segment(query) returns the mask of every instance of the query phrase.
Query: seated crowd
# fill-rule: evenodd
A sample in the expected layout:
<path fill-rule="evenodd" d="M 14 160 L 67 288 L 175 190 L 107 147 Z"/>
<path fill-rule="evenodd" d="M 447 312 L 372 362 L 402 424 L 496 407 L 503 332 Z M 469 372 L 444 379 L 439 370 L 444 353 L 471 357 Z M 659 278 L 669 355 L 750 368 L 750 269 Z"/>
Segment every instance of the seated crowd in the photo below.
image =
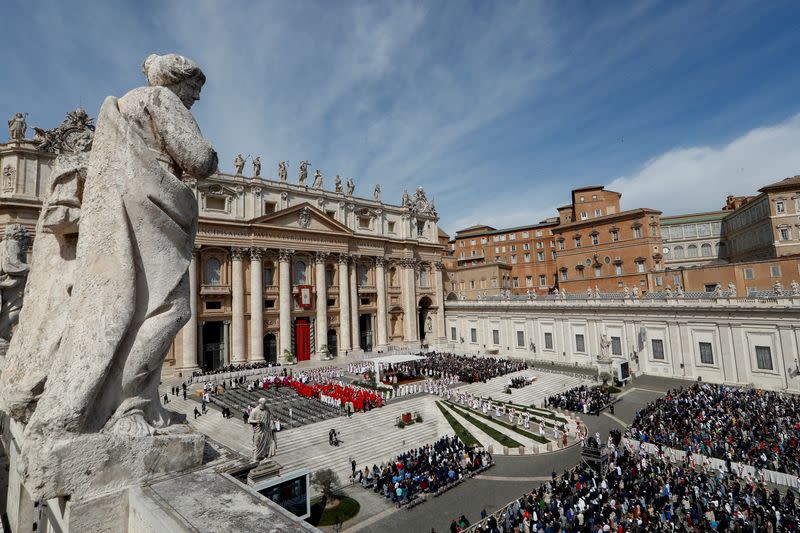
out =
<path fill-rule="evenodd" d="M 528 363 L 501 358 L 470 356 L 465 356 L 448 353 L 431 352 L 426 354 L 426 359 L 386 365 L 385 370 L 382 375 L 391 376 L 395 379 L 401 381 L 418 377 L 423 377 L 437 380 L 446 379 L 452 383 L 461 382 L 469 383 L 484 382 L 490 379 L 526 369 Z"/>
<path fill-rule="evenodd" d="M 328 404 L 342 407 L 346 412 L 361 411 L 367 411 L 383 405 L 383 400 L 381 396 L 368 389 L 331 382 L 323 383 L 305 383 L 298 381 L 293 381 L 288 384 L 301 396 L 309 398 L 315 398 Z"/>
<path fill-rule="evenodd" d="M 611 399 L 609 391 L 599 386 L 589 387 L 582 385 L 557 395 L 551 396 L 546 400 L 546 406 L 563 409 L 575 412 L 581 412 L 587 414 L 597 414 L 611 403 Z"/>
<path fill-rule="evenodd" d="M 260 362 L 246 363 L 234 365 L 230 364 L 220 368 L 211 370 L 200 370 L 192 372 L 192 377 L 216 375 L 226 373 L 238 371 L 260 369 L 266 369 L 280 366 L 280 363 L 272 362 L 262 361 Z"/>
<path fill-rule="evenodd" d="M 636 439 L 728 461 L 743 463 L 759 468 L 800 476 L 800 398 L 762 390 L 748 390 L 719 385 L 697 383 L 688 388 L 669 391 L 666 396 L 653 402 L 638 412 L 628 434 Z"/>
<path fill-rule="evenodd" d="M 517 376 L 519 377 L 510 378 L 508 379 L 507 386 L 510 388 L 519 389 L 528 386 L 532 384 L 536 381 L 536 377 Z"/>
<path fill-rule="evenodd" d="M 467 446 L 456 437 L 445 436 L 434 443 L 408 451 L 398 456 L 392 461 L 379 465 L 367 466 L 362 470 L 355 471 L 355 481 L 401 505 L 412 501 L 422 493 L 436 493 L 446 490 L 465 478 L 493 463 L 491 455 L 472 446 Z"/>
<path fill-rule="evenodd" d="M 665 458 L 627 450 L 614 449 L 607 475 L 603 476 L 582 465 L 558 478 L 553 472 L 553 480 L 545 483 L 489 517 L 476 527 L 475 532 L 486 533 L 537 532 L 594 532 L 598 531 L 631 532 L 669 531 L 682 532 L 731 531 L 749 532 L 797 531 L 800 524 L 795 494 L 790 490 L 784 495 L 752 480 L 742 480 L 732 475 L 692 468 L 691 463 L 673 464 Z"/>

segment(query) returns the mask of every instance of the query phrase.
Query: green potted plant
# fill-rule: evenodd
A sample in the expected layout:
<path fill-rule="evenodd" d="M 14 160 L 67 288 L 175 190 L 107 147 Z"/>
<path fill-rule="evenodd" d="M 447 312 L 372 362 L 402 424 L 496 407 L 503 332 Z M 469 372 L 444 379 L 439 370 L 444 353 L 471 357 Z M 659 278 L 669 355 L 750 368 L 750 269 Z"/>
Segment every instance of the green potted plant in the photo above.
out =
<path fill-rule="evenodd" d="M 287 364 L 291 364 L 290 365 L 295 363 L 295 359 L 294 356 L 289 349 L 284 349 L 283 354 L 285 360 Z"/>

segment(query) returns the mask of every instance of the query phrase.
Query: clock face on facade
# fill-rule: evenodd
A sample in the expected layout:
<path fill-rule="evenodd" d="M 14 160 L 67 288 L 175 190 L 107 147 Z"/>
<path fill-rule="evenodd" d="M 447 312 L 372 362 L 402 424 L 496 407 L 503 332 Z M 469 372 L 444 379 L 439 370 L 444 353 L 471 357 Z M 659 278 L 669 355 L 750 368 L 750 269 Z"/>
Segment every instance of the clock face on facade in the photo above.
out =
<path fill-rule="evenodd" d="M 669 253 L 669 249 L 668 247 L 664 247 L 662 250 L 663 255 L 664 254 L 668 254 Z"/>

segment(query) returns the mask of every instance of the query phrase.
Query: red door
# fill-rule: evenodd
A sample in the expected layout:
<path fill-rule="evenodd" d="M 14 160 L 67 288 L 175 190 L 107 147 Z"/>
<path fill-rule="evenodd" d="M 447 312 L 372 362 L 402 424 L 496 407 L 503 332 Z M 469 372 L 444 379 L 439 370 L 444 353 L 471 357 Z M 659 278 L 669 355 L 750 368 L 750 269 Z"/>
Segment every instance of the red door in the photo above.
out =
<path fill-rule="evenodd" d="M 308 318 L 297 318 L 295 325 L 295 341 L 297 352 L 296 356 L 298 361 L 305 361 L 310 359 L 310 322 Z"/>

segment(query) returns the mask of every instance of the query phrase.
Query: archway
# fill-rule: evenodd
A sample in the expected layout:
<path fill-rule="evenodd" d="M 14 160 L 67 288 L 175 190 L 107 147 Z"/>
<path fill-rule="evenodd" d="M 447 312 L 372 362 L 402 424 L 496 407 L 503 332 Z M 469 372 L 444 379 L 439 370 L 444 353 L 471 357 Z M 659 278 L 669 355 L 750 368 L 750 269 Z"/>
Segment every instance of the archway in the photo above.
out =
<path fill-rule="evenodd" d="M 265 359 L 268 362 L 277 363 L 277 342 L 275 334 L 271 333 L 267 333 L 263 338 L 263 351 Z"/>
<path fill-rule="evenodd" d="M 418 309 L 418 328 L 420 341 L 425 341 L 427 332 L 432 334 L 433 327 L 430 309 L 432 302 L 427 296 L 420 299 Z"/>

